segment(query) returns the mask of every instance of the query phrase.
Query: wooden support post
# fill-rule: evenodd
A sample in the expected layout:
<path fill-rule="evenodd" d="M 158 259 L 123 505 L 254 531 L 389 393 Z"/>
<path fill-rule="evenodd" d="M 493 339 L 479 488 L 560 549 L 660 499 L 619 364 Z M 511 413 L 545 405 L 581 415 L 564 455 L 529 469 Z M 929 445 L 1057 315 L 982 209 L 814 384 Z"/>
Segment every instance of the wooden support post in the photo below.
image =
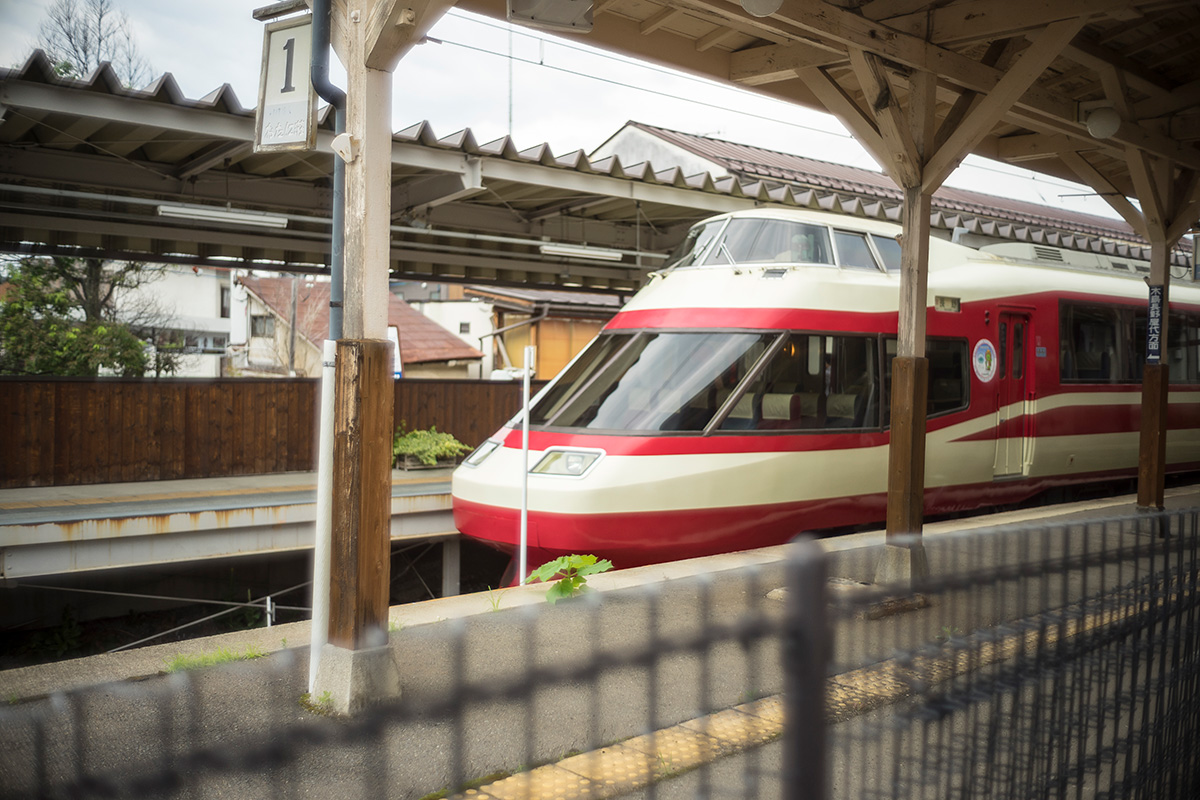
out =
<path fill-rule="evenodd" d="M 1161 288 L 1161 300 L 1158 310 L 1158 346 L 1160 362 L 1155 364 L 1149 357 L 1143 369 L 1143 380 L 1140 435 L 1139 443 L 1138 508 L 1155 510 L 1163 508 L 1165 489 L 1167 432 L 1169 393 L 1169 366 L 1167 362 L 1169 335 L 1169 269 L 1170 247 L 1165 237 L 1151 236 L 1151 272 L 1148 282 L 1151 292 Z M 1151 230 L 1157 232 L 1162 226 L 1155 227 L 1156 220 L 1150 220 Z"/>
<path fill-rule="evenodd" d="M 931 196 L 919 186 L 906 188 L 902 217 L 903 231 L 898 328 L 898 353 L 893 362 L 891 394 L 891 440 L 889 452 L 887 531 L 889 538 L 901 535 L 921 534 L 923 515 L 925 445 L 925 427 L 928 369 L 925 351 L 928 281 L 928 260 Z"/>
<path fill-rule="evenodd" d="M 1137 504 L 1141 509 L 1160 510 L 1164 507 L 1169 373 L 1168 364 L 1146 364 L 1143 369 L 1143 379 Z"/>
<path fill-rule="evenodd" d="M 333 543 L 331 553 L 331 596 L 328 642 L 354 651 L 386 643 L 390 564 L 390 515 L 393 395 L 390 342 L 383 340 L 343 340 L 338 341 L 335 399 L 334 490 L 332 502 Z"/>
<path fill-rule="evenodd" d="M 922 529 L 925 461 L 925 442 L 928 359 L 898 356 L 892 361 L 891 440 L 889 450 L 889 460 L 886 531 L 888 539 L 920 533 Z"/>

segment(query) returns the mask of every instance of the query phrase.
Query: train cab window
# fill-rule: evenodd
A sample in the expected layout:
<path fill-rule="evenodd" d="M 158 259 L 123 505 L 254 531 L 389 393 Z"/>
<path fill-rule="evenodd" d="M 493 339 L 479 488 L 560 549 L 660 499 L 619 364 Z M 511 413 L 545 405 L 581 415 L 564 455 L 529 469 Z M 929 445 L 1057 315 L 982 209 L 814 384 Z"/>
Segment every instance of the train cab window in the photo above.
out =
<path fill-rule="evenodd" d="M 740 387 L 781 333 L 703 332 L 642 332 L 635 335 L 602 333 L 588 349 L 598 351 L 595 356 L 582 357 L 539 399 L 530 416 L 533 425 L 614 431 L 703 431 L 719 410 L 727 409 L 727 423 L 753 429 L 759 405 L 755 396 L 744 397 Z"/>
<path fill-rule="evenodd" d="M 772 262 L 834 264 L 828 229 L 824 226 L 775 219 L 735 218 L 730 221 L 723 235 L 705 259 L 704 264 L 738 264 Z"/>
<path fill-rule="evenodd" d="M 670 255 L 664 267 L 667 270 L 694 265 L 710 244 L 724 225 L 725 220 L 716 220 L 698 225 L 690 229 L 683 240 Z"/>
<path fill-rule="evenodd" d="M 870 239 L 881 259 L 885 268 L 889 272 L 897 272 L 901 270 L 901 246 L 895 237 L 889 237 L 877 234 L 871 234 Z"/>
<path fill-rule="evenodd" d="M 842 268 L 861 269 L 872 271 L 878 271 L 879 267 L 867 241 L 866 234 L 856 232 L 836 230 L 833 235 L 836 244 L 839 264 Z"/>

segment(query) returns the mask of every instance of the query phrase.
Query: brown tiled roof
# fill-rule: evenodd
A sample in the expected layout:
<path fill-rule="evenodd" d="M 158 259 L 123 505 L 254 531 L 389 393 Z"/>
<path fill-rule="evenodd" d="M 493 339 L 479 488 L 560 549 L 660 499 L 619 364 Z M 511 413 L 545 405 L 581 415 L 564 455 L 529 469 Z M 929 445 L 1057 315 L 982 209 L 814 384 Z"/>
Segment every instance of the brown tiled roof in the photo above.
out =
<path fill-rule="evenodd" d="M 903 194 L 890 177 L 884 173 L 671 130 L 631 121 L 629 126 L 642 130 L 721 166 L 741 179 L 758 179 L 900 202 Z M 1133 241 L 1141 238 L 1123 221 L 958 188 L 944 187 L 935 193 L 932 203 L 935 211 L 968 214 L 1021 225 L 1028 225 Z"/>
<path fill-rule="evenodd" d="M 404 300 L 390 293 L 388 323 L 398 328 L 402 363 L 408 364 L 477 359 L 482 358 L 482 353 L 408 305 Z M 326 282 L 308 282 L 300 277 L 297 298 L 297 331 L 317 347 L 328 335 L 330 283 Z M 240 282 L 285 321 L 290 317 L 292 277 L 265 278 L 261 277 L 243 277 Z"/>

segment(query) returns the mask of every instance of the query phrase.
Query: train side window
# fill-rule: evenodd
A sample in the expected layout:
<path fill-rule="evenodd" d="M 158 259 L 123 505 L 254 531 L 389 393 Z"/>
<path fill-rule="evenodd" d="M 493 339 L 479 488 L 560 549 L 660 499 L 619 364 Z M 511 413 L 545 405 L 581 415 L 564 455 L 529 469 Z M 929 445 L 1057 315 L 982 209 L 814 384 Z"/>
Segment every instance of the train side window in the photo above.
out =
<path fill-rule="evenodd" d="M 1090 305 L 1064 302 L 1060 306 L 1060 379 L 1064 382 L 1104 383 L 1137 382 L 1141 381 L 1141 368 L 1145 355 L 1145 311 L 1127 307 Z"/>
<path fill-rule="evenodd" d="M 969 389 L 967 343 L 962 340 L 928 339 L 926 347 L 926 354 L 929 361 L 929 378 L 927 412 L 930 417 L 964 409 L 969 405 Z M 1017 355 L 1014 351 L 1014 377 L 1018 377 Z"/>
<path fill-rule="evenodd" d="M 835 230 L 834 238 L 837 249 L 839 265 L 844 268 L 861 269 L 873 271 L 878 271 L 879 267 L 867 242 L 866 234 L 848 231 Z"/>
<path fill-rule="evenodd" d="M 933 417 L 966 409 L 969 404 L 970 394 L 968 347 L 966 340 L 937 339 L 931 338 L 926 341 L 926 357 L 929 362 L 927 417 Z M 897 339 L 887 337 L 884 341 L 886 365 L 885 374 L 888 403 L 882 408 L 885 426 L 890 425 L 890 404 L 892 372 L 892 359 L 897 355 Z"/>
<path fill-rule="evenodd" d="M 1018 322 L 1013 324 L 1012 367 L 1012 378 L 1018 380 L 1023 377 L 1024 355 L 1024 340 L 1025 336 L 1023 323 Z"/>
<path fill-rule="evenodd" d="M 877 338 L 865 336 L 836 336 L 794 331 L 744 394 L 755 398 L 756 429 L 781 431 L 874 428 L 879 426 L 880 390 Z"/>
<path fill-rule="evenodd" d="M 1167 357 L 1170 370 L 1169 377 L 1171 383 L 1191 384 L 1200 383 L 1200 317 L 1172 314 L 1169 319 L 1168 332 L 1169 345 L 1167 349 Z"/>
<path fill-rule="evenodd" d="M 901 244 L 893 237 L 889 237 L 876 234 L 871 234 L 870 238 L 884 265 L 885 269 L 889 272 L 897 272 L 901 270 Z"/>

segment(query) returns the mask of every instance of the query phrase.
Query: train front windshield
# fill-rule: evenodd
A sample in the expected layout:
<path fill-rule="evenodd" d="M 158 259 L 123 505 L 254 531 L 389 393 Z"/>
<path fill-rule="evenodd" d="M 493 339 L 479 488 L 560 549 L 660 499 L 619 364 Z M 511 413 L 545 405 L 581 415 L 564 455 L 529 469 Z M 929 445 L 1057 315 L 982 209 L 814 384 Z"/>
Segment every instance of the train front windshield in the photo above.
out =
<path fill-rule="evenodd" d="M 875 427 L 879 424 L 880 375 L 878 365 L 877 337 L 862 334 L 836 335 L 802 332 L 742 332 L 725 330 L 688 332 L 628 331 L 602 333 L 540 397 L 531 411 L 531 424 L 549 428 L 620 432 L 705 432 L 757 430 L 784 430 Z"/>
<path fill-rule="evenodd" d="M 532 409 L 531 424 L 538 425 L 599 430 L 645 431 L 703 431 L 739 383 L 779 334 L 712 332 L 684 333 L 602 333 Z"/>

